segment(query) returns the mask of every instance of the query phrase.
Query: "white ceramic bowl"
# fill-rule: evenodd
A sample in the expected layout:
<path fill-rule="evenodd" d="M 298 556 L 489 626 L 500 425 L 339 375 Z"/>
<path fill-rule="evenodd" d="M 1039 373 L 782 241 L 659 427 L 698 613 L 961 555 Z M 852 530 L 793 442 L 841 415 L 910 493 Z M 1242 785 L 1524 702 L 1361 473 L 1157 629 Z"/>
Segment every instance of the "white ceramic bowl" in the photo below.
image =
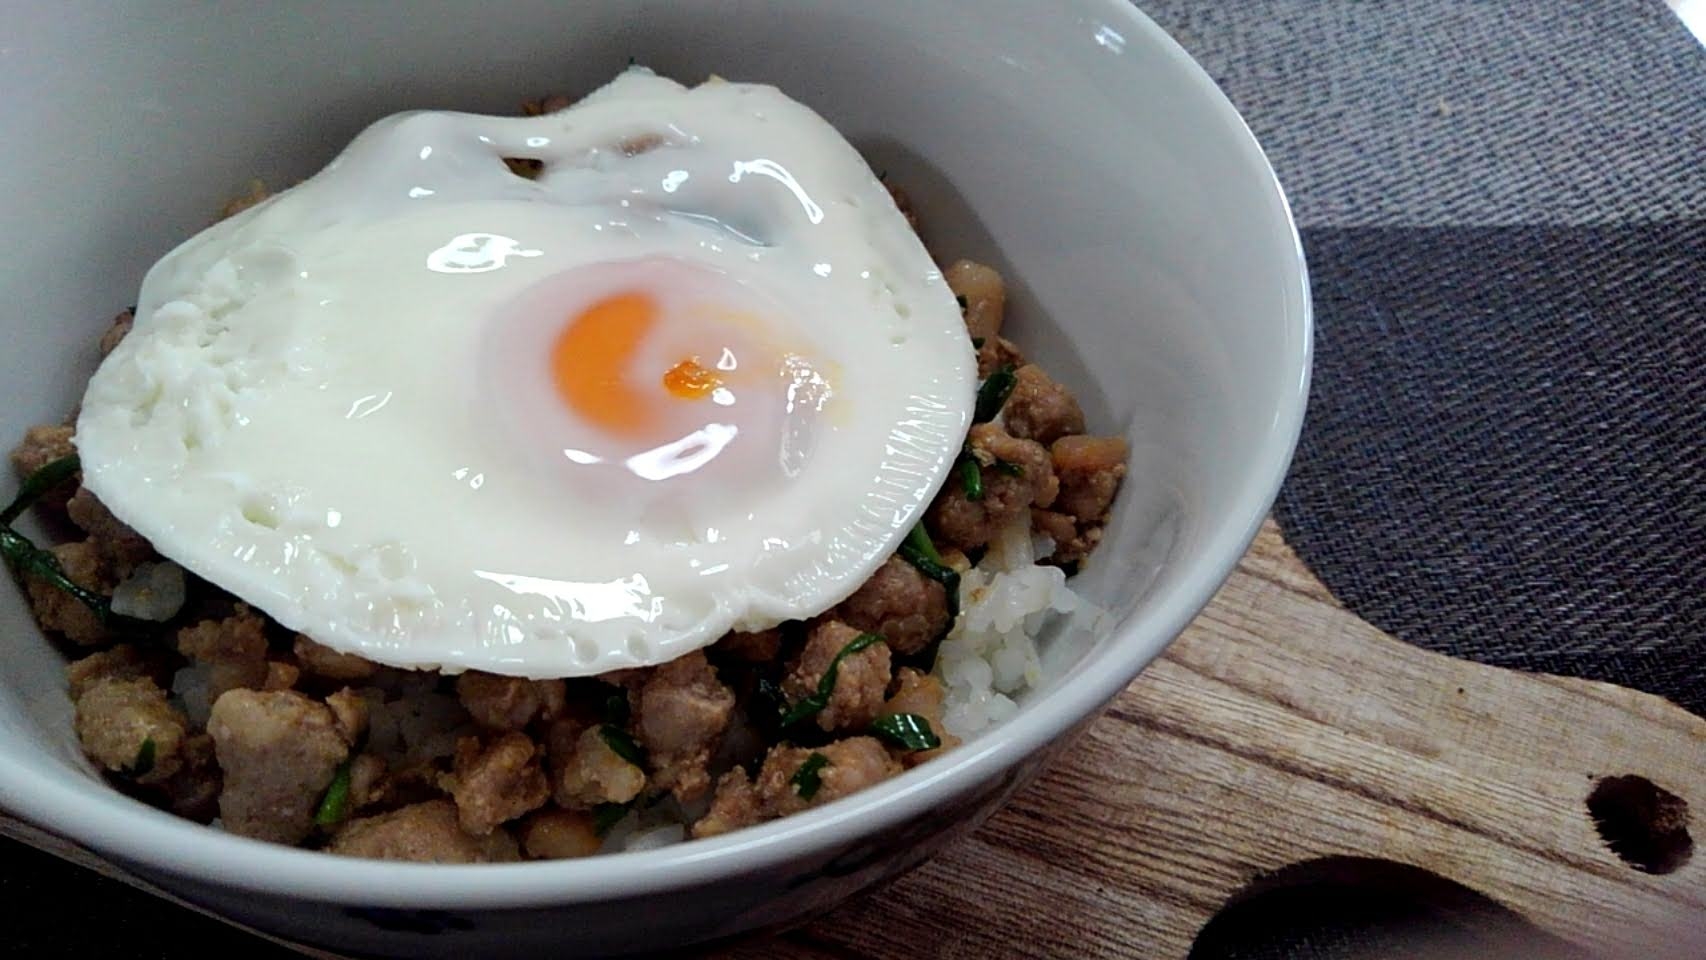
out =
<path fill-rule="evenodd" d="M 1010 722 L 949 755 L 842 803 L 710 841 L 605 859 L 449 868 L 347 860 L 232 837 L 139 805 L 102 784 L 76 748 L 59 656 L 36 633 L 15 591 L 0 591 L 0 626 L 10 640 L 0 677 L 0 805 L 113 858 L 190 900 L 286 937 L 364 954 L 427 957 L 633 952 L 714 939 L 802 918 L 903 870 L 987 815 L 1178 633 L 1230 572 L 1272 501 L 1300 428 L 1308 380 L 1310 317 L 1305 269 L 1284 198 L 1255 140 L 1208 77 L 1152 23 L 1121 0 L 864 0 L 860 3 L 606 0 L 573 4 L 533 1 L 475 5 L 453 2 L 252 4 L 217 14 L 203 5 L 62 3 L 20 15 L 0 57 L 0 127 L 8 132 L 0 176 L 11 239 L 0 277 L 6 340 L 0 371 L 7 393 L 0 431 L 8 444 L 29 424 L 60 420 L 77 401 L 105 320 L 133 299 L 142 271 L 255 176 L 279 185 L 314 171 L 367 122 L 398 109 L 425 107 L 509 112 L 523 96 L 588 90 L 635 58 L 683 81 L 710 74 L 773 83 L 822 112 L 914 197 L 937 253 L 994 261 L 1011 280 L 1014 337 L 1083 398 L 1093 429 L 1126 433 L 1134 456 L 1108 540 L 1076 586 L 1118 614 L 1117 628 L 1087 648 L 1050 651 L 1048 681 Z"/>

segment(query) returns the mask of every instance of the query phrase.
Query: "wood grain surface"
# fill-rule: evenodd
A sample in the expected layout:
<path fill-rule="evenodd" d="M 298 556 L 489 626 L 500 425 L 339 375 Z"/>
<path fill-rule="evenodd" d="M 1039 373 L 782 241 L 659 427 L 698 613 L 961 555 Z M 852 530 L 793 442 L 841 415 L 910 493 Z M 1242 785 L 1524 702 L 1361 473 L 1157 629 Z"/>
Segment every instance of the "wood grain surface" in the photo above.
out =
<path fill-rule="evenodd" d="M 1589 947 L 1616 947 L 1637 931 L 1706 915 L 1706 857 L 1692 857 L 1667 874 L 1645 872 L 1611 852 L 1587 809 L 1587 797 L 1602 777 L 1635 776 L 1696 805 L 1706 802 L 1706 722 L 1658 698 L 1599 683 L 1521 674 L 1444 657 L 1395 641 L 1341 608 L 1294 556 L 1270 523 L 1212 604 L 1162 658 L 1128 688 L 1053 769 L 980 830 L 891 887 L 799 930 L 718 954 L 727 960 L 970 957 L 1184 958 L 1204 924 L 1242 891 L 1292 865 L 1340 857 L 1374 858 L 1417 867 L 1481 893 L 1569 941 Z M 111 875 L 137 882 L 77 847 L 17 823 L 3 823 L 3 832 Z M 1684 826 L 1673 808 L 1670 827 Z"/>

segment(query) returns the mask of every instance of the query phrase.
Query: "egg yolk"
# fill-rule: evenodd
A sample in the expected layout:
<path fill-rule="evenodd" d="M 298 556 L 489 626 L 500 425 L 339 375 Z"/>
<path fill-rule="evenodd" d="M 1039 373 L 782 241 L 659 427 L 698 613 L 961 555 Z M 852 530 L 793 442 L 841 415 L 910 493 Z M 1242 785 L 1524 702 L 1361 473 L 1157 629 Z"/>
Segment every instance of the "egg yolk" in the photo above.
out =
<path fill-rule="evenodd" d="M 555 342 L 551 363 L 554 382 L 560 396 L 575 413 L 608 432 L 632 436 L 651 432 L 661 417 L 649 394 L 633 385 L 627 372 L 658 320 L 658 303 L 644 293 L 626 292 L 605 298 L 570 318 Z M 669 397 L 690 401 L 709 397 L 723 382 L 716 372 L 701 366 L 698 356 L 682 360 L 662 373 L 661 383 Z"/>

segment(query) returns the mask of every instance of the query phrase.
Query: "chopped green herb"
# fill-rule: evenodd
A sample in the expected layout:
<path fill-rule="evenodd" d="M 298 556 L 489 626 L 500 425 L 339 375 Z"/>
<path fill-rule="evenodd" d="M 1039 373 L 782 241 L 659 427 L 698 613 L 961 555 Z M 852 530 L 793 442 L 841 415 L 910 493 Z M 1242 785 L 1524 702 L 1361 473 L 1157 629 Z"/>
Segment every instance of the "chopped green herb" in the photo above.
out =
<path fill-rule="evenodd" d="M 910 750 L 930 750 L 940 746 L 941 742 L 926 718 L 917 714 L 903 713 L 890 713 L 878 717 L 871 726 L 871 733 L 898 746 Z"/>
<path fill-rule="evenodd" d="M 608 802 L 599 804 L 593 808 L 592 814 L 595 834 L 601 838 L 608 834 L 611 829 L 631 812 L 632 803 L 612 803 Z"/>
<path fill-rule="evenodd" d="M 1016 377 L 1012 364 L 1006 364 L 992 373 L 980 386 L 977 393 L 973 423 L 984 423 L 993 420 L 1000 412 L 1016 385 Z"/>
<path fill-rule="evenodd" d="M 1023 477 L 1025 473 L 1023 465 L 1005 460 L 997 460 L 994 465 L 995 469 L 1006 475 L 1016 477 Z"/>
<path fill-rule="evenodd" d="M 787 712 L 786 698 L 779 684 L 773 678 L 760 676 L 755 682 L 754 697 L 756 703 L 767 709 L 754 712 L 778 720 Z"/>
<path fill-rule="evenodd" d="M 151 772 L 155 766 L 157 749 L 155 741 L 150 737 L 144 739 L 139 748 L 136 756 L 127 773 L 133 778 L 141 778 Z"/>
<path fill-rule="evenodd" d="M 800 798 L 809 801 L 816 795 L 822 784 L 821 770 L 830 763 L 828 757 L 821 753 L 814 751 L 803 761 L 790 780 Z"/>
<path fill-rule="evenodd" d="M 607 697 L 604 702 L 603 713 L 605 723 L 617 726 L 625 726 L 630 716 L 630 705 L 626 692 L 620 691 Z"/>
<path fill-rule="evenodd" d="M 819 713 L 826 708 L 833 694 L 838 675 L 839 665 L 846 658 L 884 641 L 878 634 L 862 633 L 844 646 L 831 661 L 819 682 L 816 692 L 802 699 L 785 713 L 781 722 L 784 727 L 790 727 Z"/>
<path fill-rule="evenodd" d="M 946 593 L 950 626 L 958 614 L 959 574 L 945 563 L 933 544 L 923 525 L 919 524 L 912 529 L 898 551 L 901 556 L 919 570 L 921 574 L 942 584 Z"/>
<path fill-rule="evenodd" d="M 630 735 L 623 728 L 607 723 L 600 726 L 599 732 L 601 737 L 610 750 L 629 763 L 637 767 L 644 768 L 644 754 Z"/>
<path fill-rule="evenodd" d="M 110 607 L 106 598 L 75 583 L 64 572 L 56 557 L 49 551 L 38 547 L 27 538 L 8 527 L 0 527 L 0 554 L 17 572 L 37 576 L 83 603 L 105 622 L 110 618 Z"/>
<path fill-rule="evenodd" d="M 71 454 L 52 461 L 33 472 L 22 483 L 16 497 L 0 514 L 0 524 L 10 524 L 42 496 L 68 479 L 81 468 L 78 454 Z"/>
<path fill-rule="evenodd" d="M 974 349 L 981 350 L 987 340 L 982 337 L 971 337 L 971 342 L 974 347 Z"/>
<path fill-rule="evenodd" d="M 984 494 L 981 468 L 976 459 L 968 453 L 962 454 L 958 462 L 958 472 L 963 491 L 967 500 L 974 501 L 980 501 Z"/>
<path fill-rule="evenodd" d="M 323 827 L 334 827 L 346 818 L 351 784 L 351 762 L 347 760 L 339 766 L 316 811 L 314 819 L 316 824 Z"/>

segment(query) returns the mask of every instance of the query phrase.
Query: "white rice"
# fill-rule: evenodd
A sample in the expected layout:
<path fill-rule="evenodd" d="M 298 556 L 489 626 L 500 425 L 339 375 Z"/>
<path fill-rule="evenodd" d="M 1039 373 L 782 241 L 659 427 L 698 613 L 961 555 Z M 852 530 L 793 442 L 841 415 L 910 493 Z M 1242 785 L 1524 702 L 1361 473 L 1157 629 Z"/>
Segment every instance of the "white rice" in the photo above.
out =
<path fill-rule="evenodd" d="M 997 536 L 978 565 L 962 574 L 960 596 L 962 616 L 940 647 L 935 670 L 947 689 L 943 722 L 948 732 L 964 738 L 1011 717 L 1019 707 L 1014 697 L 1042 681 L 1042 670 L 1035 638 L 1054 615 L 1098 611 L 1068 588 L 1063 570 L 1035 562 L 1052 554 L 1055 545 L 1046 538 L 1031 536 L 1029 514 L 1020 516 Z"/>
<path fill-rule="evenodd" d="M 197 729 L 204 729 L 211 714 L 211 665 L 192 660 L 188 665 L 176 671 L 172 677 L 171 692 L 176 703 L 184 712 L 193 727 Z"/>
<path fill-rule="evenodd" d="M 139 564 L 130 576 L 116 586 L 111 596 L 110 604 L 112 612 L 120 615 L 153 622 L 166 622 L 179 612 L 186 600 L 186 583 L 183 569 L 170 561 Z"/>

